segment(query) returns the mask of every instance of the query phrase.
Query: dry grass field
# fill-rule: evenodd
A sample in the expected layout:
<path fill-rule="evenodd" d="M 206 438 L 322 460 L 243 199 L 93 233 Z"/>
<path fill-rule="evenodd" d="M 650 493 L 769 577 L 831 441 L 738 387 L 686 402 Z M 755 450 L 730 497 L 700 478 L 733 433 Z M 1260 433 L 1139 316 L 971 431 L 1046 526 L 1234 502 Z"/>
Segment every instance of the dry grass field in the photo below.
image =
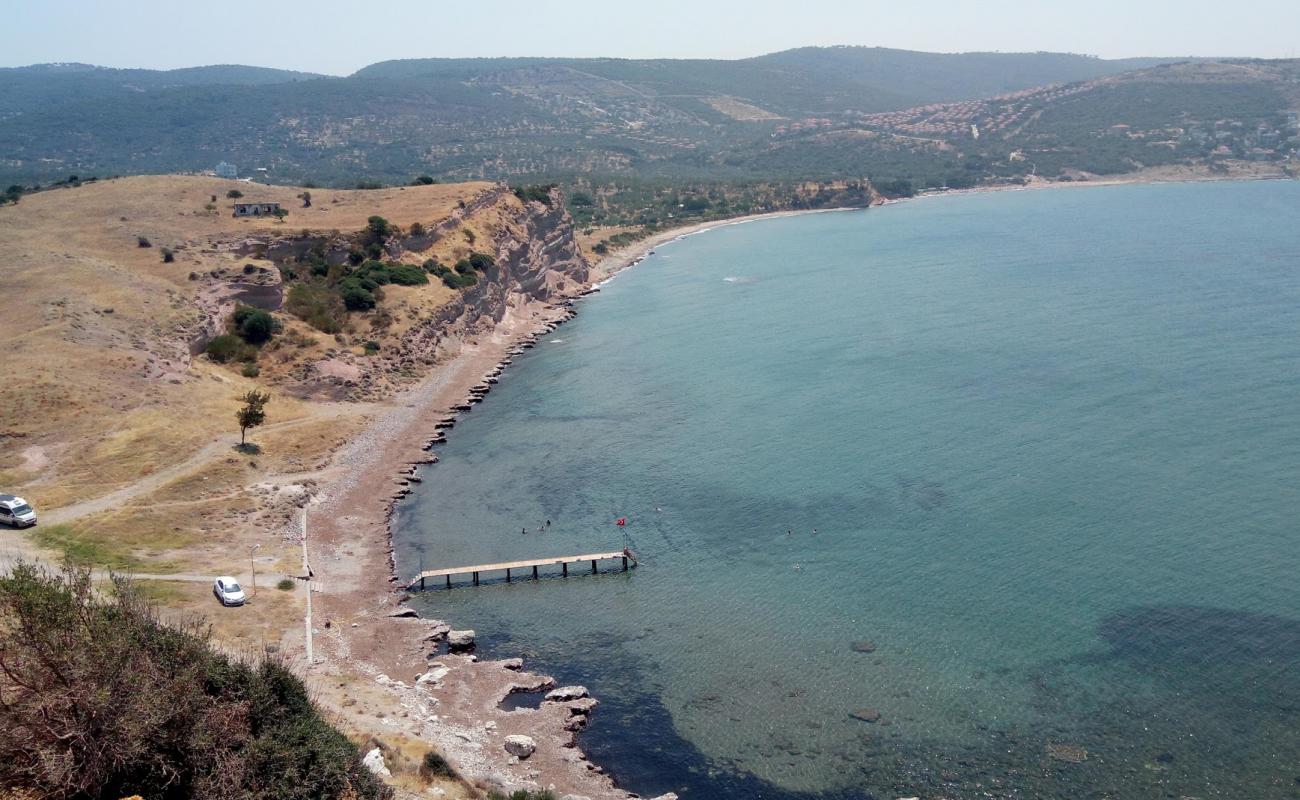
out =
<path fill-rule="evenodd" d="M 352 233 L 377 214 L 406 229 L 414 223 L 432 227 L 496 187 L 490 183 L 439 185 L 359 191 L 311 189 L 312 207 L 303 209 L 302 190 L 203 177 L 149 176 L 110 180 L 30 194 L 15 205 L 0 207 L 0 263 L 7 299 L 0 321 L 0 364 L 8 378 L 0 383 L 0 491 L 14 491 L 34 502 L 43 519 L 27 540 L 50 555 L 69 554 L 98 564 L 145 573 L 247 573 L 249 548 L 256 542 L 260 567 L 277 576 L 294 572 L 301 560 L 291 534 L 302 495 L 320 476 L 332 453 L 372 415 L 372 404 L 314 402 L 278 388 L 284 376 L 309 364 L 359 374 L 366 340 L 394 341 L 456 294 L 435 280 L 425 287 L 388 287 L 381 307 L 336 336 L 322 334 L 289 315 L 276 314 L 286 332 L 259 358 L 264 370 L 255 379 L 191 353 L 213 309 L 202 302 L 216 275 L 237 274 L 247 263 L 270 268 L 270 262 L 237 254 L 245 239 L 301 236 L 304 231 Z M 472 215 L 427 252 L 402 256 L 412 263 L 434 254 L 446 263 L 491 245 L 518 201 L 509 195 Z M 250 435 L 259 451 L 237 451 L 236 397 L 252 388 L 270 388 L 267 424 Z M 242 202 L 278 202 L 291 212 L 286 219 L 233 217 L 232 189 L 243 193 Z M 162 248 L 172 250 L 175 261 L 164 263 Z M 381 329 L 364 320 L 384 316 Z"/>

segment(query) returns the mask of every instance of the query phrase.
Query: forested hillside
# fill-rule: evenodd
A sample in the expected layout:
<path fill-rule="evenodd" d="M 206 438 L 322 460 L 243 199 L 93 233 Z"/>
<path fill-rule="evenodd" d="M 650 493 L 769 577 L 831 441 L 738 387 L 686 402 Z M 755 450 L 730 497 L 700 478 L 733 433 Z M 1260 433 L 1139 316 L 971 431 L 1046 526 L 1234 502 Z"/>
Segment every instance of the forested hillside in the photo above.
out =
<path fill-rule="evenodd" d="M 0 181 L 27 184 L 77 176 L 205 170 L 224 160 L 274 182 L 356 186 L 357 182 L 403 183 L 420 174 L 456 180 L 721 182 L 870 179 L 902 189 L 1083 173 L 1110 174 L 1166 164 L 1207 164 L 1217 159 L 1284 161 L 1295 148 L 1297 61 L 1165 62 L 1155 59 L 1112 61 L 1064 54 L 932 54 L 871 48 L 807 48 L 736 61 L 581 59 L 428 59 L 377 63 L 345 79 L 242 67 L 210 67 L 176 71 L 106 70 L 74 64 L 0 71 Z"/>

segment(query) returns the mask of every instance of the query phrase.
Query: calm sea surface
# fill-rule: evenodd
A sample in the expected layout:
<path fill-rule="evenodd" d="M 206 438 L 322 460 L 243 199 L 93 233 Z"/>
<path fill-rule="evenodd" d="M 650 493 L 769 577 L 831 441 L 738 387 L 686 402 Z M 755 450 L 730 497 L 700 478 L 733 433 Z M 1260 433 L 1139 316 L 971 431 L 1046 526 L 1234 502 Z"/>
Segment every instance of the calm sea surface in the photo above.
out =
<path fill-rule="evenodd" d="M 427 613 L 479 630 L 487 656 L 525 656 L 531 667 L 589 687 L 602 703 L 582 744 L 628 788 L 645 794 L 674 790 L 689 798 L 892 798 L 900 796 L 1055 798 L 1300 798 L 1300 182 L 1112 187 L 931 198 L 870 211 L 771 220 L 721 228 L 671 244 L 582 304 L 581 314 L 515 363 L 489 398 L 457 426 L 396 522 L 400 570 L 633 547 L 642 562 L 637 571 L 426 592 L 415 602 Z"/>

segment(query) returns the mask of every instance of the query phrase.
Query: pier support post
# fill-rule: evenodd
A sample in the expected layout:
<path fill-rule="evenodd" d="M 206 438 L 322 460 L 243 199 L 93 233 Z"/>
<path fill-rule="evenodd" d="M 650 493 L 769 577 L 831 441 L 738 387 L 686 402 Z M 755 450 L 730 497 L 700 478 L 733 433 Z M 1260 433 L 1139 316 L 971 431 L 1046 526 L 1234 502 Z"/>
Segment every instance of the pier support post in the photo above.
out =
<path fill-rule="evenodd" d="M 480 582 L 479 579 L 479 572 L 473 572 L 473 582 L 475 586 L 478 586 Z"/>
<path fill-rule="evenodd" d="M 625 555 L 622 559 L 622 568 L 625 573 L 628 569 L 628 560 Z"/>
<path fill-rule="evenodd" d="M 597 572 L 597 561 L 593 559 L 591 562 L 592 568 L 592 574 L 596 574 Z"/>
<path fill-rule="evenodd" d="M 506 575 L 507 583 L 511 583 L 511 571 L 508 567 L 506 570 Z"/>
<path fill-rule="evenodd" d="M 447 590 L 452 588 L 451 580 L 451 576 L 447 574 L 446 579 L 446 586 Z"/>
<path fill-rule="evenodd" d="M 422 591 L 425 589 L 425 578 L 421 576 L 420 581 L 420 587 Z"/>
<path fill-rule="evenodd" d="M 535 564 L 532 568 L 533 573 L 533 577 L 535 580 L 539 578 L 538 569 L 538 568 Z"/>
<path fill-rule="evenodd" d="M 562 562 L 562 571 L 563 577 L 568 577 L 568 562 Z"/>

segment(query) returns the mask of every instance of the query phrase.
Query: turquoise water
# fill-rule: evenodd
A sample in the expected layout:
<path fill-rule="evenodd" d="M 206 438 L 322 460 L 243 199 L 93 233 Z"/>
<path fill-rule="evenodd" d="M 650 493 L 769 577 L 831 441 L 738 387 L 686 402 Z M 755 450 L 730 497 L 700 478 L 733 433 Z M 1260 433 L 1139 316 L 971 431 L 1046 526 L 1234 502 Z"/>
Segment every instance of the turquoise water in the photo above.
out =
<path fill-rule="evenodd" d="M 630 547 L 642 560 L 637 571 L 426 592 L 417 601 L 427 612 L 489 634 L 485 650 L 587 685 L 603 703 L 582 744 L 629 789 L 699 798 L 1034 797 L 1300 797 L 1300 183 L 1255 183 L 1094 188 L 931 198 L 869 211 L 778 219 L 725 227 L 671 244 L 582 304 L 581 314 L 514 363 L 496 390 L 457 426 L 413 498 L 398 510 L 396 533 L 400 570 Z M 867 707 L 881 715 L 873 724 L 849 716 Z"/>

